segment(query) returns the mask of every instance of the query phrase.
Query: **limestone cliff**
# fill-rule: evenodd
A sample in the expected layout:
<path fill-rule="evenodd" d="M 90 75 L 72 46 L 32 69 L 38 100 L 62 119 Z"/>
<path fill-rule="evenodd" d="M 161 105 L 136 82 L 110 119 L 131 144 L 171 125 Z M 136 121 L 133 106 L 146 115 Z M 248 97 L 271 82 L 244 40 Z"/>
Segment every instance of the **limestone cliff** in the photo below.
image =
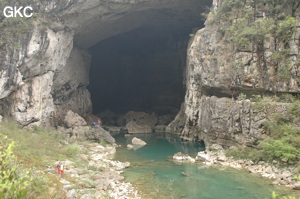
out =
<path fill-rule="evenodd" d="M 299 58 L 300 34 L 299 0 L 273 1 L 267 1 L 263 4 L 255 0 L 214 0 L 211 12 L 208 16 L 204 29 L 199 30 L 192 38 L 187 51 L 186 82 L 186 95 L 180 112 L 167 129 L 171 132 L 180 133 L 184 138 L 203 140 L 208 144 L 214 142 L 219 143 L 226 147 L 234 144 L 253 145 L 265 132 L 261 124 L 271 115 L 277 112 L 286 112 L 288 104 L 274 102 L 267 109 L 259 110 L 253 108 L 253 103 L 246 99 L 237 101 L 237 96 L 242 92 L 248 99 L 253 94 L 281 95 L 285 93 L 296 94 L 300 93 L 300 62 Z M 91 56 L 87 49 L 102 40 L 137 28 L 150 21 L 158 30 L 172 21 L 175 27 L 184 25 L 194 19 L 188 18 L 184 23 L 182 19 L 192 13 L 201 14 L 206 6 L 211 6 L 211 0 L 111 0 L 107 1 L 89 0 L 59 0 L 49 1 L 29 0 L 23 1 L 9 0 L 10 5 L 32 5 L 36 14 L 33 19 L 5 19 L 1 14 L 0 57 L 0 115 L 13 117 L 21 125 L 59 125 L 69 109 L 82 116 L 92 112 L 92 104 L 90 94 L 86 88 L 89 83 L 89 71 Z M 2 11 L 4 5 L 2 0 L 0 6 Z"/>
<path fill-rule="evenodd" d="M 272 7 L 271 3 L 262 3 L 255 1 L 242 1 L 214 0 L 211 12 L 207 17 L 205 28 L 198 31 L 191 40 L 188 50 L 188 56 L 186 74 L 186 80 L 187 89 L 185 99 L 180 112 L 175 121 L 168 126 L 170 132 L 181 132 L 182 136 L 190 140 L 197 139 L 203 140 L 208 144 L 216 142 L 226 147 L 237 144 L 246 145 L 252 145 L 264 135 L 265 131 L 262 127 L 262 123 L 273 114 L 277 112 L 282 113 L 286 111 L 288 104 L 274 103 L 265 111 L 258 111 L 253 108 L 253 103 L 248 100 L 237 100 L 237 96 L 242 92 L 248 99 L 252 94 L 271 95 L 279 95 L 283 93 L 290 93 L 295 94 L 300 92 L 300 53 L 299 49 L 300 43 L 300 6 L 298 1 L 292 1 L 281 3 L 280 10 L 276 10 L 276 15 L 270 11 Z M 286 36 L 284 40 L 280 33 L 280 29 L 286 21 L 293 19 L 293 26 L 285 30 Z M 274 26 L 264 24 L 262 23 L 274 23 Z M 288 20 L 287 16 L 292 16 Z"/>
<path fill-rule="evenodd" d="M 208 4 L 210 0 L 199 1 L 195 0 L 182 1 L 178 0 L 168 0 L 164 1 L 154 0 L 120 0 L 100 1 L 96 0 L 48 1 L 21 1 L 12 0 L 0 2 L 1 12 L 5 6 L 32 6 L 34 11 L 34 17 L 30 19 L 20 18 L 4 18 L 2 12 L 0 19 L 1 26 L 0 46 L 1 50 L 0 71 L 0 115 L 13 117 L 17 122 L 23 125 L 55 125 L 61 123 L 68 109 L 83 116 L 90 113 L 92 109 L 90 94 L 86 87 L 89 82 L 89 70 L 91 57 L 87 49 L 96 43 L 109 37 L 137 28 L 150 19 L 157 18 L 155 24 L 165 25 L 164 13 L 169 13 L 170 19 L 175 21 L 192 12 L 198 14 L 198 8 Z"/>

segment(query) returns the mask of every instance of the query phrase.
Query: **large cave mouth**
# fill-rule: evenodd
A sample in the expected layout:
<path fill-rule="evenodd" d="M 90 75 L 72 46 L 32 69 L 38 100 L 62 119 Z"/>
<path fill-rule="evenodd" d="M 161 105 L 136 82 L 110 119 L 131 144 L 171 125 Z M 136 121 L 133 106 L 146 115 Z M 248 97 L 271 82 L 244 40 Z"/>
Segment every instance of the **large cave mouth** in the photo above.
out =
<path fill-rule="evenodd" d="M 128 111 L 141 111 L 150 113 L 154 112 L 159 115 L 168 114 L 173 114 L 175 115 L 184 99 L 185 91 L 184 79 L 185 74 L 186 56 L 187 48 L 190 37 L 194 30 L 203 27 L 203 19 L 200 12 L 203 6 L 197 10 L 193 7 L 192 11 L 187 9 L 175 12 L 166 9 L 151 11 L 154 14 L 144 23 L 130 31 L 124 32 L 102 40 L 89 48 L 92 58 L 89 77 L 89 83 L 88 90 L 90 90 L 93 107 L 93 113 L 97 114 L 108 109 L 116 113 L 124 113 Z"/>

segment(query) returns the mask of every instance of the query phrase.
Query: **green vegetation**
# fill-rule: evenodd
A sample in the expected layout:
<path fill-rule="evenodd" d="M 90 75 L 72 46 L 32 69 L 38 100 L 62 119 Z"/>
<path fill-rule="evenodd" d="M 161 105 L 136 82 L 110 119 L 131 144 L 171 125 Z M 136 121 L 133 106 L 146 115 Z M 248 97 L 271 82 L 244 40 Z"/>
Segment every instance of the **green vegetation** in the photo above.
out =
<path fill-rule="evenodd" d="M 46 129 L 37 127 L 33 129 L 24 129 L 12 122 L 6 121 L 0 124 L 0 130 L 2 138 L 0 139 L 1 167 L 3 167 L 3 162 L 6 169 L 0 171 L 9 171 L 11 177 L 1 179 L 0 183 L 0 192 L 6 193 L 7 193 L 14 198 L 22 197 L 23 199 L 26 193 L 28 195 L 24 198 L 64 198 L 65 193 L 61 189 L 61 184 L 55 170 L 55 162 L 59 160 L 63 160 L 67 159 L 72 160 L 80 164 L 80 160 L 76 157 L 79 147 L 76 145 L 64 145 L 64 140 L 58 133 L 51 129 Z M 63 177 L 69 181 L 76 181 L 71 177 L 66 175 Z M 43 172 L 48 168 L 52 168 L 53 173 Z M 1 189 L 10 186 L 10 188 L 6 188 L 6 192 L 1 191 Z M 14 190 L 14 193 L 8 192 L 9 189 Z M 7 172 L 2 172 L 2 176 L 7 174 Z M 11 181 L 12 185 L 7 184 Z M 14 185 L 18 183 L 18 187 Z M 32 172 L 25 172 L 29 170 Z M 2 139 L 4 137 L 7 139 Z"/>
<path fill-rule="evenodd" d="M 7 136 L 0 134 L 0 164 L 1 162 L 0 168 L 1 166 L 0 175 L 0 198 L 11 198 L 11 197 L 19 199 L 20 198 L 24 198 L 27 194 L 27 190 L 29 187 L 31 179 L 30 179 L 29 175 L 29 171 L 24 172 L 20 169 L 19 165 L 15 164 L 16 159 L 14 154 L 13 153 L 14 142 L 10 142 L 7 140 Z"/>
<path fill-rule="evenodd" d="M 236 159 L 251 159 L 257 162 L 262 160 L 270 162 L 276 160 L 282 163 L 295 164 L 297 160 L 300 155 L 300 131 L 297 125 L 300 118 L 300 101 L 299 97 L 293 96 L 288 94 L 277 97 L 263 97 L 259 95 L 253 95 L 250 100 L 253 102 L 252 105 L 253 110 L 258 110 L 263 112 L 268 115 L 268 110 L 272 106 L 272 102 L 280 102 L 289 103 L 287 113 L 279 113 L 273 114 L 265 121 L 262 124 L 265 129 L 267 133 L 264 139 L 259 142 L 255 148 L 232 149 L 227 152 L 227 156 L 232 156 Z"/>
<path fill-rule="evenodd" d="M 66 151 L 67 149 L 67 154 L 72 157 L 74 157 L 78 154 L 79 150 L 79 146 L 77 145 L 68 145 Z"/>
<path fill-rule="evenodd" d="M 46 30 L 48 26 L 49 21 L 45 18 L 43 13 L 35 8 L 34 11 L 33 16 L 29 18 L 23 17 L 15 17 L 7 18 L 3 17 L 0 21 L 0 28 L 1 32 L 0 37 L 0 49 L 5 47 L 12 48 L 19 48 L 24 39 L 28 37 L 28 33 L 30 33 L 33 28 L 34 24 L 34 22 L 38 22 L 40 25 L 40 31 L 42 32 Z M 17 0 L 10 1 L 4 0 L 0 0 L 0 10 L 3 11 L 5 6 L 22 6 L 24 7 L 32 4 L 32 1 L 23 0 L 21 1 L 15 1 Z"/>
<path fill-rule="evenodd" d="M 272 194 L 272 199 L 298 199 L 294 196 L 281 196 L 273 191 Z"/>
<path fill-rule="evenodd" d="M 213 24 L 217 24 L 220 32 L 225 32 L 223 34 L 225 42 L 232 44 L 236 52 L 252 52 L 257 54 L 258 62 L 263 68 L 272 67 L 275 69 L 271 75 L 275 78 L 274 81 L 280 81 L 289 80 L 292 75 L 291 70 L 290 49 L 289 42 L 297 28 L 296 13 L 300 11 L 300 2 L 297 0 L 254 0 L 250 1 L 246 0 L 224 0 L 220 8 L 217 9 L 208 16 L 208 23 Z M 271 43 L 275 45 L 274 50 L 270 56 L 266 57 L 266 44 Z"/>

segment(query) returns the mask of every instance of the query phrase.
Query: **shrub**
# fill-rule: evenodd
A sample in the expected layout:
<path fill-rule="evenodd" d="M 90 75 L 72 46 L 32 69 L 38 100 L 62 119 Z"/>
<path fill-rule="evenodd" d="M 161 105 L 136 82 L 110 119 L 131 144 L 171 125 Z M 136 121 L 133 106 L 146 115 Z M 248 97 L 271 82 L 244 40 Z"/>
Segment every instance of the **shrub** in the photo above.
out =
<path fill-rule="evenodd" d="M 242 149 L 241 148 L 237 148 L 231 149 L 226 151 L 226 156 L 231 157 L 232 157 L 237 160 L 240 159 L 250 159 L 257 162 L 261 160 L 262 160 L 262 153 L 258 149 L 254 148 L 247 147 Z"/>
<path fill-rule="evenodd" d="M 244 93 L 240 93 L 237 99 L 240 100 L 238 101 L 245 100 L 246 99 L 246 95 Z"/>
<path fill-rule="evenodd" d="M 107 146 L 108 144 L 105 140 L 101 139 L 99 140 L 99 144 L 103 146 Z"/>
<path fill-rule="evenodd" d="M 298 199 L 294 196 L 288 196 L 284 195 L 286 196 L 281 196 L 275 192 L 273 190 L 272 195 L 272 199 Z"/>
<path fill-rule="evenodd" d="M 280 100 L 280 102 L 292 103 L 296 101 L 296 97 L 290 94 L 285 94 L 283 96 L 282 94 L 279 98 Z"/>
<path fill-rule="evenodd" d="M 289 143 L 288 142 L 287 138 L 283 137 L 283 138 L 276 140 L 272 138 L 269 138 L 263 141 L 262 141 L 260 145 L 263 157 L 267 160 L 277 160 L 281 161 L 283 160 L 292 161 L 296 159 L 299 155 L 300 151 Z"/>
<path fill-rule="evenodd" d="M 252 95 L 251 99 L 249 99 L 253 102 L 261 102 L 263 98 L 262 97 L 261 95 Z"/>
<path fill-rule="evenodd" d="M 70 157 L 74 157 L 78 154 L 79 150 L 79 146 L 77 145 L 71 145 L 67 146 L 66 152 L 67 150 L 67 155 L 72 156 Z"/>
<path fill-rule="evenodd" d="M 21 170 L 17 164 L 15 162 L 15 157 L 13 153 L 14 142 L 12 142 L 8 143 L 7 136 L 0 134 L 0 161 L 1 165 L 0 176 L 0 198 L 5 198 L 3 199 L 10 198 L 22 198 L 26 196 L 27 194 L 31 179 L 30 179 L 29 175 L 29 171 L 23 172 L 21 172 Z"/>
<path fill-rule="evenodd" d="M 296 101 L 288 107 L 288 111 L 291 118 L 292 119 L 294 119 L 300 116 L 300 100 L 298 100 Z"/>
<path fill-rule="evenodd" d="M 253 103 L 251 107 L 256 110 L 260 110 L 261 111 L 265 108 L 265 104 L 261 102 L 256 102 L 254 103 Z"/>

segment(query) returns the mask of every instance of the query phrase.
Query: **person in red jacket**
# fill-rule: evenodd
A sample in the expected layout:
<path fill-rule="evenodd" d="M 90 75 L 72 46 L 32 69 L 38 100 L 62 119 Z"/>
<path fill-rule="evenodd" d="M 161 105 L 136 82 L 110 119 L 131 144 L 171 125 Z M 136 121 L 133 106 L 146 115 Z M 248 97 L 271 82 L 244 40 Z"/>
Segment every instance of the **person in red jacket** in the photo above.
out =
<path fill-rule="evenodd" d="M 58 174 L 61 174 L 61 165 L 62 165 L 60 161 L 57 165 L 56 164 Z"/>

